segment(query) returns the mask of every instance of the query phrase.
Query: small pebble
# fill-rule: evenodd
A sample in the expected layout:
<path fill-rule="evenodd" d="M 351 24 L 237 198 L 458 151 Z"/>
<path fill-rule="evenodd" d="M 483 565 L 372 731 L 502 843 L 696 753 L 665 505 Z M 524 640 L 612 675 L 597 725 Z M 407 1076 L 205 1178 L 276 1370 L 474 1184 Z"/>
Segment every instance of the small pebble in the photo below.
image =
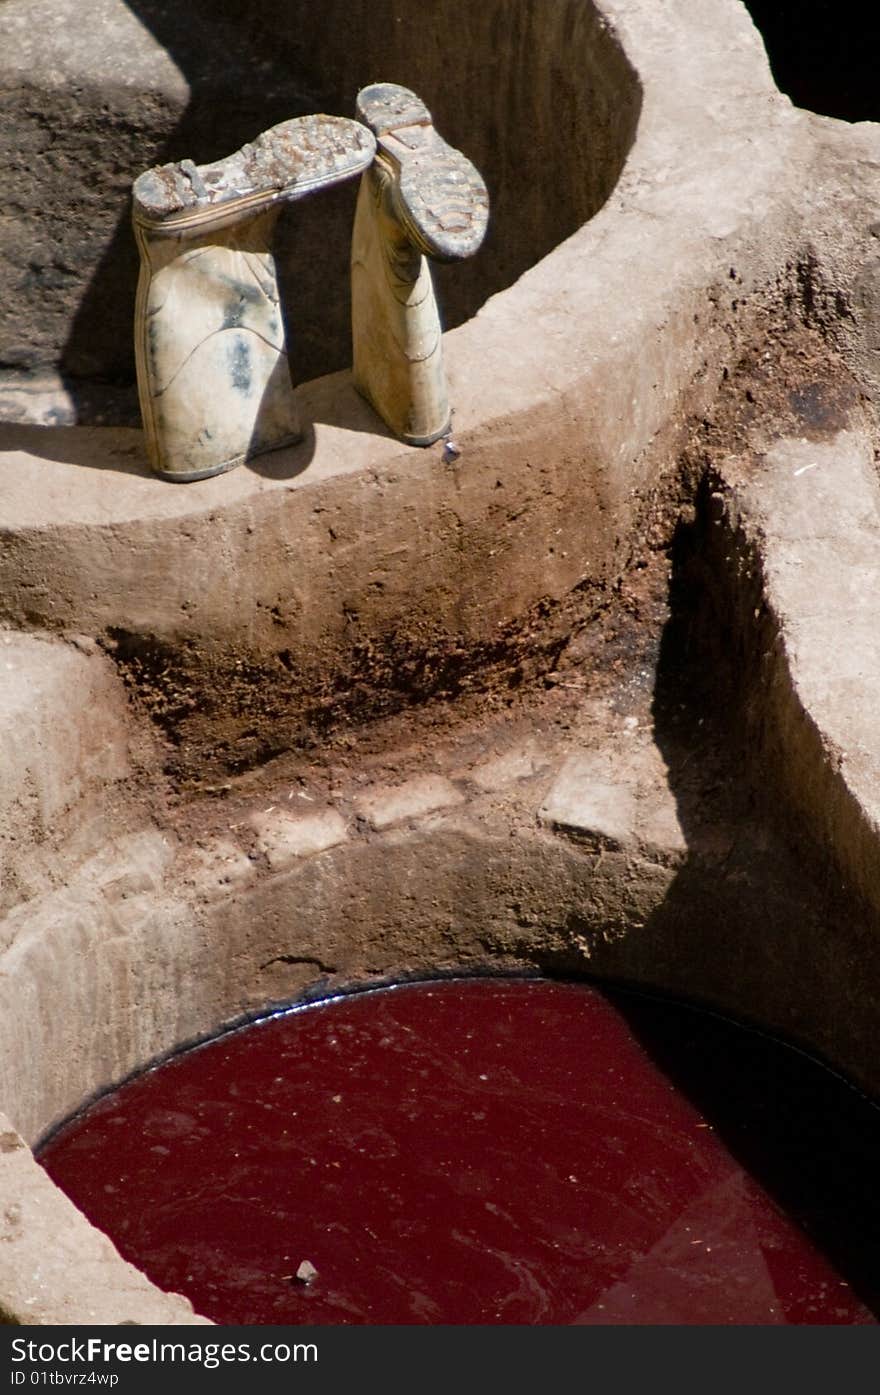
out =
<path fill-rule="evenodd" d="M 300 1264 L 296 1271 L 296 1279 L 301 1283 L 305 1285 L 311 1284 L 317 1276 L 318 1272 L 314 1265 L 308 1260 L 303 1260 Z"/>

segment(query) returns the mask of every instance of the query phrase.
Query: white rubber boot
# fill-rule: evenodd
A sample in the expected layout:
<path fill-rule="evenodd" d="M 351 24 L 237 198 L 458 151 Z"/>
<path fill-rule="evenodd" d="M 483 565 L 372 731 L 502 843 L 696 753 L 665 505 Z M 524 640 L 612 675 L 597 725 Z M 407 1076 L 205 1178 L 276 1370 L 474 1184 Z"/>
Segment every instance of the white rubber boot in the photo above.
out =
<path fill-rule="evenodd" d="M 394 84 L 381 83 L 362 89 L 357 98 L 357 116 L 377 137 L 376 161 L 361 180 L 352 244 L 352 304 L 354 384 L 396 435 L 413 445 L 427 445 L 448 433 L 450 414 L 442 352 L 442 330 L 428 258 L 452 262 L 472 255 L 482 243 L 488 220 L 488 195 L 483 180 L 467 157 L 444 142 L 434 129 L 429 111 L 415 94 Z"/>
<path fill-rule="evenodd" d="M 254 456 L 296 441 L 300 435 L 271 245 L 273 229 L 282 205 L 365 171 L 374 156 L 375 140 L 362 124 L 345 118 L 317 115 L 293 119 L 274 127 L 224 161 L 198 168 L 189 161 L 157 167 L 140 176 L 134 186 L 133 221 L 141 262 L 135 318 L 135 341 L 139 394 L 148 451 L 154 469 L 169 480 L 192 481 L 221 473 Z"/>

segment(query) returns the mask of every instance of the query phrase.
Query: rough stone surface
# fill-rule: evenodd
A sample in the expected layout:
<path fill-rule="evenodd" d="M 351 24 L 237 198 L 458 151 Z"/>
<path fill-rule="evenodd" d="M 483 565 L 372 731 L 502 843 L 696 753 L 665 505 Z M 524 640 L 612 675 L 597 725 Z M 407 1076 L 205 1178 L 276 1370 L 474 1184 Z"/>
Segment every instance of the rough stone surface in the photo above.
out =
<path fill-rule="evenodd" d="M 618 747 L 574 755 L 567 760 L 539 812 L 539 819 L 546 825 L 617 849 L 640 848 L 663 855 L 685 854 L 687 843 L 677 815 L 674 797 L 670 789 L 664 763 L 656 746 L 632 736 Z"/>
<path fill-rule="evenodd" d="M 415 819 L 462 802 L 463 796 L 449 780 L 441 776 L 427 776 L 409 781 L 398 787 L 376 789 L 357 796 L 355 801 L 358 811 L 367 819 L 374 829 L 382 830 L 409 819 Z"/>
<path fill-rule="evenodd" d="M 538 814 L 541 820 L 552 827 L 591 837 L 617 848 L 634 842 L 637 819 L 637 798 L 634 790 L 597 773 L 595 761 L 590 757 L 571 757 Z"/>
<path fill-rule="evenodd" d="M 528 779 L 546 769 L 549 762 L 547 752 L 543 753 L 529 745 L 512 749 L 496 755 L 475 765 L 468 773 L 468 777 L 482 790 L 487 792 L 502 790 L 512 782 Z"/>
<path fill-rule="evenodd" d="M 257 833 L 258 845 L 273 870 L 280 870 L 299 858 L 322 852 L 345 840 L 347 833 L 346 822 L 336 810 L 327 810 L 308 815 L 293 815 L 281 810 L 270 809 L 253 817 L 251 821 Z"/>
<path fill-rule="evenodd" d="M 182 851 L 183 879 L 207 896 L 222 896 L 228 894 L 230 889 L 250 879 L 254 874 L 254 860 L 229 838 L 223 836 L 205 840 L 200 846 Z"/>
<path fill-rule="evenodd" d="M 113 787 L 131 775 L 130 745 L 131 735 L 122 687 L 109 662 L 90 644 L 77 645 L 11 632 L 0 632 L 0 827 L 0 908 L 7 908 L 39 886 L 51 872 L 54 851 L 66 837 L 84 858 L 94 852 L 113 829 Z"/>

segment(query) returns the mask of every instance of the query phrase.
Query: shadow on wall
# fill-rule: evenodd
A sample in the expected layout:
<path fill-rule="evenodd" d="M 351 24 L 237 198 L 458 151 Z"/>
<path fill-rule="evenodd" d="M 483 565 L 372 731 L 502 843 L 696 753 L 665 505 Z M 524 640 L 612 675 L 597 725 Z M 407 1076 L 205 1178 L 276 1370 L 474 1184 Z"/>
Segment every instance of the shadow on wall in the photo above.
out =
<path fill-rule="evenodd" d="M 493 213 L 486 244 L 473 262 L 438 270 L 438 288 L 447 328 L 469 319 L 490 295 L 506 287 L 597 211 L 611 193 L 634 138 L 640 106 L 639 82 L 589 0 L 565 0 L 549 8 L 538 0 L 446 0 L 428 9 L 421 0 L 350 0 L 341 5 L 300 0 L 214 0 L 125 0 L 130 10 L 176 63 L 190 87 L 190 102 L 172 130 L 133 137 L 125 132 L 128 147 L 143 151 L 131 180 L 147 165 L 189 157 L 200 163 L 224 157 L 271 124 L 312 111 L 351 115 L 357 90 L 368 82 L 386 78 L 413 87 L 425 98 L 443 135 L 469 155 L 488 180 Z M 287 326 L 296 381 L 303 381 L 350 364 L 349 251 L 356 185 L 355 180 L 284 211 L 278 229 L 279 276 L 288 306 L 296 307 L 296 323 Z M 127 202 L 76 311 L 60 359 L 65 382 L 88 416 L 87 394 L 77 392 L 84 378 L 126 385 L 135 378 L 131 334 L 137 265 Z"/>
<path fill-rule="evenodd" d="M 740 573 L 731 587 L 724 580 L 730 540 L 713 528 L 709 487 L 702 487 L 696 524 L 680 525 L 673 549 L 669 618 L 660 639 L 651 716 L 687 849 L 662 901 L 633 935 L 593 947 L 590 972 L 637 990 L 613 998 L 650 1054 L 706 1115 L 735 1156 L 807 1230 L 875 1314 L 880 1314 L 880 1210 L 875 1183 L 880 1141 L 880 1110 L 852 1081 L 877 1091 L 876 1040 L 880 947 L 875 922 L 850 899 L 831 860 L 780 797 L 768 753 L 761 668 L 771 641 L 757 630 L 761 588 L 751 591 Z M 714 1013 L 736 1013 L 747 1031 Z M 674 1001 L 651 1000 L 658 984 Z M 837 1064 L 847 1080 L 821 1063 Z M 710 1009 L 691 1012 L 682 1002 Z"/>
<path fill-rule="evenodd" d="M 875 917 L 847 886 L 832 856 L 785 796 L 774 716 L 770 699 L 767 657 L 775 643 L 773 632 L 762 630 L 760 579 L 731 575 L 728 537 L 713 526 L 709 485 L 700 488 L 697 524 L 680 527 L 675 547 L 670 616 L 660 642 L 652 714 L 655 737 L 664 759 L 688 853 L 633 951 L 652 967 L 653 981 L 682 996 L 729 1011 L 734 1003 L 745 1018 L 832 1062 L 865 1089 L 879 1090 L 875 1048 L 878 1020 L 876 985 L 880 978 L 880 944 Z M 634 982 L 641 977 L 634 961 Z"/>
<path fill-rule="evenodd" d="M 262 129 L 288 117 L 302 115 L 314 107 L 314 95 L 303 83 L 302 77 L 253 47 L 241 43 L 233 27 L 212 15 L 206 0 L 194 0 L 184 7 L 171 0 L 128 0 L 128 7 L 168 54 L 187 80 L 191 98 L 182 116 L 162 140 L 162 113 L 156 113 L 157 132 L 144 131 L 144 152 L 137 167 L 127 171 L 130 183 L 145 166 L 190 157 L 201 163 L 228 155 Z M 130 202 L 126 197 L 112 235 L 75 314 L 60 360 L 67 386 L 86 420 L 88 416 L 87 388 L 80 381 L 96 377 L 119 383 L 131 383 L 135 377 L 132 332 L 138 258 L 130 223 Z M 122 148 L 122 141 L 115 131 L 107 131 L 107 142 Z M 129 161 L 138 158 L 126 149 Z"/>
<path fill-rule="evenodd" d="M 663 1071 L 694 1103 L 744 1169 L 772 1195 L 781 1209 L 798 1222 L 876 1317 L 880 1315 L 880 1203 L 876 1183 L 880 1151 L 880 1108 L 814 1059 L 763 1034 L 747 1030 L 730 1021 L 677 1004 L 622 993 L 611 997 L 644 1047 Z M 764 1255 L 776 1291 L 786 1293 L 786 1269 L 769 1246 Z M 809 1324 L 819 1308 L 808 1305 L 798 1321 Z"/>
<path fill-rule="evenodd" d="M 852 122 L 880 120 L 880 87 L 877 76 L 880 53 L 880 11 L 877 6 L 842 0 L 745 0 L 746 7 L 762 34 L 775 81 L 797 106 L 825 115 Z"/>

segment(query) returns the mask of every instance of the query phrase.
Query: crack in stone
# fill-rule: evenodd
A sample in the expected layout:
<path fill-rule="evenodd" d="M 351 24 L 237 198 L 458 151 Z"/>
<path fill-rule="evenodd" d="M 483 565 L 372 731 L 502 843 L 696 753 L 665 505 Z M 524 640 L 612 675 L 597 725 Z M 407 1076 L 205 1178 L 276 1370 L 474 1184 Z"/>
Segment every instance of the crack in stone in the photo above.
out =
<path fill-rule="evenodd" d="M 277 964 L 296 965 L 315 965 L 322 973 L 331 974 L 337 972 L 337 966 L 328 964 L 313 956 L 300 956 L 283 954 L 274 957 L 260 965 L 261 972 Z"/>

